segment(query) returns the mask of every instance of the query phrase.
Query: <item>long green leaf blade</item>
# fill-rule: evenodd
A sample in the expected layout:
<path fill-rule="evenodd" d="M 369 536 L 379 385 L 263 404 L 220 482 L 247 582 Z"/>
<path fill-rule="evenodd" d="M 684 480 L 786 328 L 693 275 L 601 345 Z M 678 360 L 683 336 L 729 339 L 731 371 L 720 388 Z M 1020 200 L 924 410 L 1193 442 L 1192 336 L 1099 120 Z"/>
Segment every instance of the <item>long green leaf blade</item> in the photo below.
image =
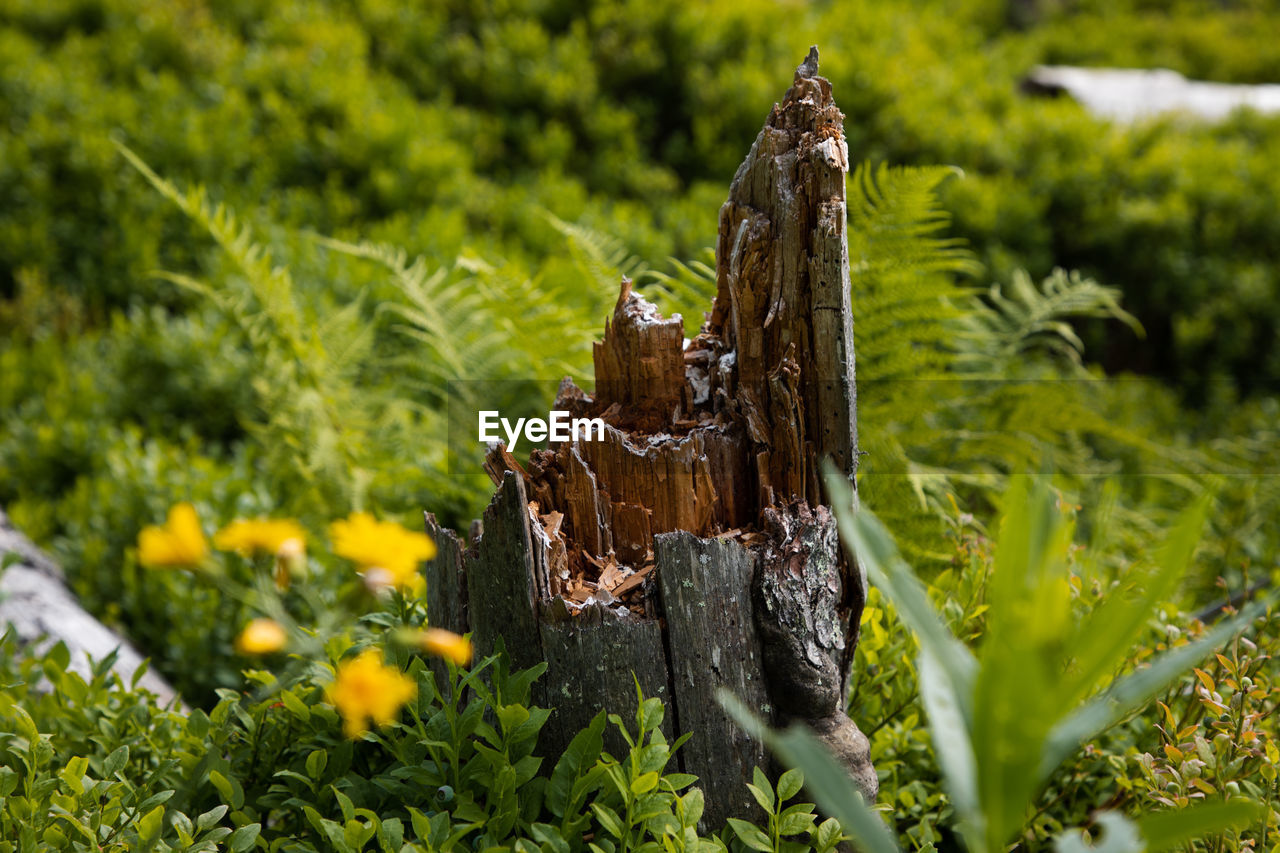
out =
<path fill-rule="evenodd" d="M 850 560 L 864 568 L 872 582 L 882 589 L 896 607 L 900 618 L 916 633 L 923 648 L 936 658 L 941 672 L 951 684 L 951 689 L 966 724 L 970 721 L 973 678 L 976 662 L 971 652 L 953 636 L 934 609 L 923 586 L 900 556 L 891 535 L 869 510 L 854 510 L 853 493 L 847 478 L 828 463 L 824 463 L 824 479 L 837 520 L 839 531 Z"/>
<path fill-rule="evenodd" d="M 1041 760 L 1041 772 L 1047 775 L 1089 738 L 1108 727 L 1149 700 L 1166 685 L 1217 649 L 1222 647 L 1231 636 L 1244 630 L 1274 603 L 1274 596 L 1249 604 L 1234 617 L 1221 623 L 1199 640 L 1164 653 L 1149 666 L 1125 676 L 1104 693 L 1080 708 L 1057 724 L 1050 733 Z"/>
<path fill-rule="evenodd" d="M 801 726 L 794 725 L 781 732 L 772 730 L 756 717 L 729 691 L 721 688 L 716 697 L 727 713 L 749 734 L 762 739 L 785 763 L 803 771 L 806 790 L 824 813 L 836 818 L 862 845 L 866 853 L 899 853 L 899 849 L 889 829 L 875 812 L 867 806 L 845 768 L 841 767 L 816 738 Z"/>
<path fill-rule="evenodd" d="M 1265 814 L 1265 808 L 1259 803 L 1241 798 L 1203 803 L 1183 809 L 1153 813 L 1145 816 L 1137 822 L 1139 831 L 1146 844 L 1147 853 L 1156 853 L 1178 847 L 1191 840 L 1217 834 L 1232 829 L 1242 829 L 1260 819 Z"/>

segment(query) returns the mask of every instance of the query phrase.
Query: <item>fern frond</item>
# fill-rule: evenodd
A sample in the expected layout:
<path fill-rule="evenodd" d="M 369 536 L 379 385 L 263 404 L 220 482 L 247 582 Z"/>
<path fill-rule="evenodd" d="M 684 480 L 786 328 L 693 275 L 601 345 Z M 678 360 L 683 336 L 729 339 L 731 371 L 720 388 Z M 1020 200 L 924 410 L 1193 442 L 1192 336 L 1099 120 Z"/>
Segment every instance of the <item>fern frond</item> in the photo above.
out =
<path fill-rule="evenodd" d="M 1076 365 L 1083 364 L 1084 345 L 1069 322 L 1072 318 L 1099 317 L 1120 320 L 1140 335 L 1144 332 L 1138 321 L 1119 306 L 1117 289 L 1105 287 L 1075 272 L 1056 269 L 1037 288 L 1025 271 L 1017 270 L 1007 288 L 995 283 L 985 295 L 985 303 L 991 310 L 976 310 L 965 313 L 954 325 L 961 363 L 966 369 L 995 371 L 1007 366 L 1009 360 L 1032 350 L 1040 350 Z"/>
<path fill-rule="evenodd" d="M 686 262 L 671 258 L 666 260 L 674 272 L 646 271 L 638 284 L 650 300 L 656 304 L 663 315 L 669 317 L 680 315 L 684 320 L 686 337 L 694 337 L 699 331 L 714 300 L 717 289 L 714 247 L 705 247 L 696 259 Z"/>
<path fill-rule="evenodd" d="M 639 260 L 630 253 L 624 243 L 614 236 L 597 231 L 579 223 L 570 223 L 560 219 L 549 211 L 541 210 L 542 216 L 551 224 L 553 228 L 566 238 L 572 256 L 579 267 L 586 271 L 596 284 L 608 291 L 617 287 L 622 275 L 634 277 L 640 266 Z"/>

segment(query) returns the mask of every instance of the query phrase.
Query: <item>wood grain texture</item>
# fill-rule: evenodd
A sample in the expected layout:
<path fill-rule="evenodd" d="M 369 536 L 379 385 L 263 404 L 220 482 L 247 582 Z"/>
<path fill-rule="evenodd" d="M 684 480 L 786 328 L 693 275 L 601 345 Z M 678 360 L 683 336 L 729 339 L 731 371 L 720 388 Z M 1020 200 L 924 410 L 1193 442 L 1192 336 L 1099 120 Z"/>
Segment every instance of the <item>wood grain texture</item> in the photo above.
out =
<path fill-rule="evenodd" d="M 681 750 L 683 769 L 700 777 L 705 799 L 704 825 L 716 829 L 729 817 L 750 814 L 754 801 L 743 783 L 751 779 L 753 767 L 767 768 L 770 764 L 764 746 L 743 732 L 718 705 L 717 692 L 725 688 L 758 714 L 771 719 L 772 710 L 764 679 L 762 651 L 754 622 L 750 590 L 758 559 L 750 550 L 728 539 L 703 539 L 684 532 L 662 534 L 655 539 L 655 556 L 667 629 L 674 702 L 680 729 L 695 734 Z"/>
<path fill-rule="evenodd" d="M 567 379 L 561 383 L 554 408 L 605 421 L 603 439 L 554 442 L 522 464 L 499 445 L 490 450 L 484 467 L 500 488 L 484 518 L 484 536 L 462 557 L 466 614 L 482 652 L 501 634 L 518 668 L 544 659 L 549 667 L 534 698 L 556 709 L 541 742 L 553 756 L 604 706 L 628 718 L 635 707 L 635 683 L 669 703 L 669 730 L 694 733 L 679 760 L 703 781 L 709 827 L 718 829 L 725 816 L 749 816 L 754 807 L 744 784 L 767 756 L 726 718 L 715 699 L 717 688 L 728 689 L 774 723 L 802 720 L 837 753 L 865 794 L 875 797 L 867 740 L 843 711 L 844 686 L 865 598 L 865 579 L 842 555 L 820 485 L 819 464 L 828 457 L 852 479 L 857 467 L 853 318 L 850 301 L 845 196 L 848 153 L 840 114 L 813 50 L 772 112 L 731 184 L 719 221 L 716 297 L 700 334 L 685 342 L 680 317 L 665 318 L 625 280 L 594 356 L 596 391 L 590 394 Z M 443 616 L 452 612 L 448 594 L 438 604 Z M 447 584 L 450 569 L 431 568 Z"/>
<path fill-rule="evenodd" d="M 426 580 L 428 625 L 438 627 L 465 634 L 470 628 L 467 612 L 467 593 L 463 562 L 464 548 L 462 542 L 453 531 L 440 526 L 434 514 L 428 512 L 424 514 L 424 531 L 436 543 L 437 553 L 435 558 L 427 562 L 424 572 Z"/>
<path fill-rule="evenodd" d="M 509 471 L 484 514 L 483 532 L 466 562 L 465 582 L 469 616 L 476 656 L 480 658 L 494 652 L 496 637 L 503 637 L 514 669 L 529 668 L 542 660 L 536 615 L 537 604 L 527 502 L 523 482 L 518 474 Z"/>
<path fill-rule="evenodd" d="M 541 646 L 548 668 L 534 697 L 545 706 L 557 709 L 544 730 L 542 744 L 564 746 L 603 708 L 620 716 L 634 736 L 637 682 L 645 697 L 659 697 L 669 710 L 661 728 L 668 739 L 674 738 L 670 681 L 659 623 L 634 617 L 622 619 L 598 603 L 575 617 L 545 618 L 540 625 Z M 616 757 L 625 757 L 628 748 L 612 724 L 606 730 L 606 749 Z"/>

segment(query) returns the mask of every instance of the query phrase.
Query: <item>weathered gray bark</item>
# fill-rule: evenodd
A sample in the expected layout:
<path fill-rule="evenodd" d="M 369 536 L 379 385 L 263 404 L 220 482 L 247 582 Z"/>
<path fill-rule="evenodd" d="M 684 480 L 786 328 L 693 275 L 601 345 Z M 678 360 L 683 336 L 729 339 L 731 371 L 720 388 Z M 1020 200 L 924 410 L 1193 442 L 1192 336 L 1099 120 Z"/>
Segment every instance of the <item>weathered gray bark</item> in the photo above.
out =
<path fill-rule="evenodd" d="M 619 619 L 601 604 L 594 604 L 575 617 L 558 608 L 545 608 L 540 630 L 541 649 L 548 666 L 535 695 L 538 705 L 557 709 L 544 732 L 544 743 L 565 746 L 604 707 L 622 718 L 630 730 L 635 731 L 634 715 L 637 708 L 637 684 L 646 698 L 656 697 L 672 708 L 670 683 L 661 628 L 655 620 Z M 618 758 L 626 755 L 625 742 L 613 726 L 606 728 L 605 748 Z M 670 741 L 675 731 L 670 712 L 660 727 Z"/>
<path fill-rule="evenodd" d="M 604 440 L 554 443 L 521 466 L 501 445 L 491 449 L 485 467 L 499 488 L 458 574 L 454 544 L 445 546 L 427 576 L 433 586 L 464 580 L 466 608 L 456 606 L 457 590 L 435 589 L 431 615 L 453 630 L 472 630 L 482 653 L 502 634 L 516 666 L 547 661 L 540 701 L 557 709 L 545 731 L 543 750 L 553 754 L 602 707 L 629 718 L 636 686 L 667 701 L 672 732 L 694 734 L 678 755 L 681 768 L 700 777 L 706 799 L 705 826 L 718 828 L 727 816 L 750 815 L 753 803 L 745 787 L 754 766 L 769 767 L 766 752 L 729 721 L 715 699 L 726 688 L 775 724 L 801 720 L 833 748 L 869 799 L 877 788 L 866 739 L 844 713 L 844 683 L 865 596 L 865 581 L 844 558 L 820 486 L 818 463 L 827 457 L 852 478 L 858 457 L 844 190 L 847 156 L 840 113 L 817 69 L 816 49 L 800 68 L 739 169 L 720 215 L 717 295 L 701 334 L 686 345 L 681 317 L 664 318 L 624 280 L 617 305 L 594 352 L 596 393 L 563 382 L 555 408 L 606 421 Z"/>
<path fill-rule="evenodd" d="M 665 613 L 672 662 L 673 704 L 681 730 L 695 733 L 684 747 L 684 766 L 702 774 L 715 767 L 719 779 L 728 780 L 725 790 L 715 791 L 713 821 L 751 813 L 753 800 L 745 785 L 730 781 L 751 779 L 753 767 L 769 768 L 769 759 L 763 745 L 743 732 L 715 701 L 714 689 L 728 689 L 757 714 L 770 719 L 773 713 L 762 667 L 764 654 L 754 621 L 750 590 L 758 562 L 757 554 L 728 539 L 703 539 L 688 533 L 660 534 L 655 543 L 663 609 Z"/>
<path fill-rule="evenodd" d="M 508 473 L 483 518 L 484 533 L 467 556 L 466 567 L 467 609 L 477 654 L 483 656 L 493 653 L 497 637 L 503 637 L 513 668 L 524 669 L 541 662 L 534 569 L 534 550 L 531 542 L 528 515 L 528 504 L 522 479 L 514 473 Z"/>
<path fill-rule="evenodd" d="M 19 561 L 0 573 L 0 633 L 11 627 L 20 643 L 32 645 L 34 654 L 43 655 L 60 640 L 70 651 L 69 669 L 89 680 L 91 674 L 90 660 L 101 661 L 114 651 L 118 653 L 112 668 L 127 685 L 143 662 L 142 656 L 124 639 L 100 623 L 82 608 L 63 583 L 61 570 L 53 561 L 11 525 L 4 512 L 0 510 L 0 561 L 9 553 L 18 555 Z M 148 670 L 139 681 L 138 686 L 153 693 L 162 707 L 178 700 L 175 691 L 155 671 Z"/>

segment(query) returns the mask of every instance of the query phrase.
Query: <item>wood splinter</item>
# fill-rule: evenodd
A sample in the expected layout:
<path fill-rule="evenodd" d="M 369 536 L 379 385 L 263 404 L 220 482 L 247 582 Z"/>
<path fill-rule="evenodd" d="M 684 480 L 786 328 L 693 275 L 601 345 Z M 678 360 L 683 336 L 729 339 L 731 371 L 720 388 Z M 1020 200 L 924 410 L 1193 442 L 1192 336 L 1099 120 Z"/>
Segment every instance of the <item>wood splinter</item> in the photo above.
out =
<path fill-rule="evenodd" d="M 827 457 L 852 479 L 857 461 L 853 344 L 845 207 L 848 156 L 843 123 L 813 48 L 735 175 L 720 215 L 715 300 L 698 337 L 684 341 L 682 317 L 663 318 L 624 278 L 617 303 L 593 354 L 596 388 L 591 394 L 564 380 L 555 407 L 606 422 L 603 440 L 571 440 L 533 452 L 525 468 L 499 444 L 490 450 L 484 466 L 499 488 L 483 521 L 483 533 L 464 554 L 456 537 L 428 522 L 429 532 L 446 543 L 428 571 L 432 621 L 455 630 L 472 630 L 480 652 L 491 650 L 500 635 L 518 668 L 548 662 L 536 701 L 556 709 L 540 748 L 553 755 L 603 706 L 626 717 L 635 704 L 634 674 L 646 696 L 660 696 L 669 706 L 663 729 L 695 735 L 678 756 L 682 769 L 700 776 L 706 798 L 705 826 L 718 826 L 729 816 L 750 816 L 754 807 L 744 784 L 769 757 L 727 718 L 714 697 L 725 686 L 774 725 L 801 719 L 835 751 L 869 801 L 878 789 L 866 739 L 844 712 L 849 667 L 865 597 L 865 581 L 844 557 L 819 483 L 819 462 Z"/>

